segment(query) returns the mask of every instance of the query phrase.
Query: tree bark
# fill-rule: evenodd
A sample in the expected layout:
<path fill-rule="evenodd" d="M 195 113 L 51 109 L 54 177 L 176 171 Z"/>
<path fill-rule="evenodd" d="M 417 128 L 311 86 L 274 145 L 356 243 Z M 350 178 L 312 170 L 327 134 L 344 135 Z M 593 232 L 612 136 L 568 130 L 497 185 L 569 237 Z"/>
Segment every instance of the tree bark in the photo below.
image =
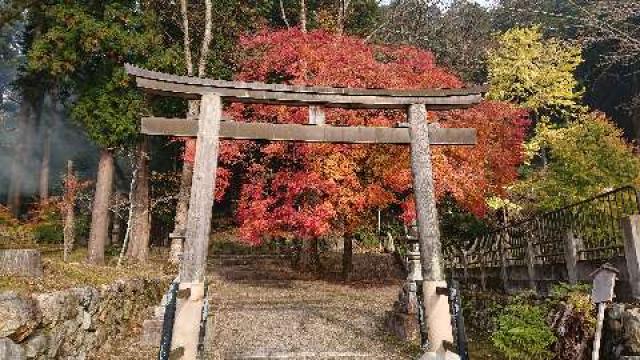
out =
<path fill-rule="evenodd" d="M 344 33 L 345 23 L 347 18 L 347 14 L 350 3 L 350 0 L 340 0 L 339 3 L 338 15 L 337 26 L 337 32 L 340 36 Z"/>
<path fill-rule="evenodd" d="M 299 270 L 303 272 L 316 272 L 319 268 L 319 263 L 318 244 L 316 238 L 302 240 L 302 244 L 301 251 L 299 258 L 298 265 Z"/>
<path fill-rule="evenodd" d="M 351 236 L 346 236 L 343 238 L 344 244 L 343 255 L 342 272 L 343 280 L 348 281 L 350 277 L 352 271 L 353 265 L 353 240 Z"/>
<path fill-rule="evenodd" d="M 148 158 L 148 138 L 144 137 L 137 146 L 136 153 L 136 174 L 135 188 L 130 191 L 134 191 L 132 207 L 133 213 L 131 236 L 131 242 L 128 251 L 129 258 L 134 259 L 139 262 L 146 262 L 148 256 L 148 252 L 150 237 L 150 213 L 149 188 L 148 183 L 149 179 Z"/>
<path fill-rule="evenodd" d="M 282 19 L 288 29 L 290 28 L 290 26 L 286 13 L 284 6 L 283 0 L 279 0 L 279 4 L 281 16 Z"/>
<path fill-rule="evenodd" d="M 120 239 L 121 225 L 122 221 L 120 216 L 122 193 L 116 192 L 114 199 L 115 199 L 114 204 L 112 218 L 111 238 L 110 242 L 112 246 L 118 244 Z"/>
<path fill-rule="evenodd" d="M 200 56 L 198 70 L 198 77 L 205 77 L 206 73 L 206 66 L 209 54 L 210 48 L 210 44 L 212 40 L 212 0 L 205 0 L 205 28 L 201 46 Z"/>
<path fill-rule="evenodd" d="M 91 264 L 104 264 L 104 255 L 105 245 L 107 241 L 109 224 L 109 210 L 110 198 L 112 193 L 114 172 L 114 157 L 110 150 L 101 150 L 94 198 L 92 208 L 92 212 L 90 234 L 88 248 L 88 255 L 87 262 Z"/>
<path fill-rule="evenodd" d="M 64 204 L 63 233 L 63 256 L 64 262 L 68 262 L 70 253 L 72 252 L 75 240 L 75 192 L 72 188 L 75 176 L 73 172 L 73 163 L 70 159 L 67 163 L 66 187 L 64 199 L 66 203 Z"/>
<path fill-rule="evenodd" d="M 50 139 L 50 129 L 48 128 L 43 130 L 43 136 L 42 140 L 43 144 L 42 158 L 40 163 L 39 194 L 39 198 L 41 203 L 47 202 L 49 197 L 49 188 L 50 166 L 50 152 L 51 148 Z"/>
<path fill-rule="evenodd" d="M 307 31 L 307 18 L 306 5 L 305 0 L 300 0 L 300 14 L 299 12 L 300 20 L 300 27 L 301 31 L 306 33 Z"/>
<path fill-rule="evenodd" d="M 180 0 L 180 7 L 182 19 L 183 35 L 183 40 L 184 54 L 188 77 L 193 75 L 193 64 L 191 52 L 191 41 L 189 29 L 188 8 L 188 2 L 185 0 Z"/>

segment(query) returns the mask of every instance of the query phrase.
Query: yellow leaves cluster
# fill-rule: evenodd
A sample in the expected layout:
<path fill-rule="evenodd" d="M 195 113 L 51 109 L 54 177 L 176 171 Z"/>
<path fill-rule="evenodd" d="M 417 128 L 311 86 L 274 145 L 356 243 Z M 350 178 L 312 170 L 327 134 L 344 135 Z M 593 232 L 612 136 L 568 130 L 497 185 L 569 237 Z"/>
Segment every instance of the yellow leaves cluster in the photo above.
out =
<path fill-rule="evenodd" d="M 531 110 L 535 116 L 549 115 L 566 119 L 585 110 L 579 103 L 582 93 L 579 89 L 579 85 L 574 76 L 574 70 L 583 62 L 580 47 L 568 44 L 556 39 L 543 39 L 540 26 L 529 28 L 514 28 L 499 36 L 498 41 L 499 46 L 489 52 L 489 80 L 492 88 L 488 94 L 489 99 L 513 102 Z"/>

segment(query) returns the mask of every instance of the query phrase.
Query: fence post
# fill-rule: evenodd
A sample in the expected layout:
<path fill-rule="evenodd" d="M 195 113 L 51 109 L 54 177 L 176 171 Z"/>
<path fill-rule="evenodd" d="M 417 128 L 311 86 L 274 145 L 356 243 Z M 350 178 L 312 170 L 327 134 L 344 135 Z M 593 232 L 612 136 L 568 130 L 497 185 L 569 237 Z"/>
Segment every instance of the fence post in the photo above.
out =
<path fill-rule="evenodd" d="M 568 229 L 565 235 L 564 248 L 564 254 L 568 277 L 569 284 L 573 285 L 577 284 L 577 265 L 580 248 L 578 242 L 577 242 L 572 229 Z"/>
<path fill-rule="evenodd" d="M 640 298 L 640 215 L 630 215 L 621 220 L 622 224 L 624 241 L 624 246 L 627 269 L 633 297 L 637 299 Z"/>
<path fill-rule="evenodd" d="M 467 252 L 464 250 L 462 250 L 460 260 L 461 260 L 461 264 L 463 268 L 463 277 L 465 284 L 468 284 L 469 280 L 469 272 L 467 258 Z"/>
<path fill-rule="evenodd" d="M 478 257 L 480 265 L 480 281 L 481 289 L 484 291 L 488 290 L 487 289 L 486 278 L 485 261 L 485 257 L 483 252 L 482 254 L 478 255 Z"/>
<path fill-rule="evenodd" d="M 525 259 L 527 267 L 529 287 L 536 292 L 536 273 L 535 268 L 536 256 L 533 241 L 533 239 L 528 239 L 526 246 L 526 255 Z"/>
<path fill-rule="evenodd" d="M 508 283 L 507 262 L 507 258 L 506 249 L 503 238 L 503 236 L 499 235 L 498 234 L 499 249 L 500 253 L 501 267 L 501 278 L 503 286 L 505 292 L 509 292 Z"/>

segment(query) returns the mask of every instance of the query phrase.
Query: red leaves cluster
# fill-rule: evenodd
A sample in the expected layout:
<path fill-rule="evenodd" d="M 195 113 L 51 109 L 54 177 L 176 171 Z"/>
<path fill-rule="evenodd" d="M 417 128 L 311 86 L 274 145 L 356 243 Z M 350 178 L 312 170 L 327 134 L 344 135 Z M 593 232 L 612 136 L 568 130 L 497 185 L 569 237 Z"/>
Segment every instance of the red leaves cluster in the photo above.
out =
<path fill-rule="evenodd" d="M 396 204 L 404 209 L 403 219 L 409 222 L 415 215 L 411 186 L 409 146 L 385 145 L 355 145 L 260 143 L 243 141 L 223 144 L 219 176 L 229 176 L 228 170 L 240 171 L 244 181 L 238 204 L 237 216 L 243 238 L 254 243 L 267 236 L 298 237 L 316 237 L 332 232 L 349 232 L 371 219 L 372 211 Z M 409 89 L 434 88 L 457 88 L 463 85 L 459 78 L 437 66 L 431 53 L 411 47 L 371 45 L 358 38 L 334 35 L 320 30 L 307 33 L 293 29 L 281 31 L 267 31 L 241 40 L 241 47 L 244 51 L 237 80 L 340 87 Z M 479 215 L 484 213 L 486 196 L 504 193 L 504 187 L 515 179 L 517 166 L 522 162 L 522 143 L 527 123 L 524 112 L 504 103 L 487 102 L 469 110 L 429 114 L 430 120 L 444 127 L 472 127 L 478 130 L 478 145 L 473 147 L 436 147 L 433 152 L 437 196 L 451 194 L 461 205 Z M 226 111 L 237 121 L 284 123 L 308 123 L 308 109 L 302 108 L 233 104 Z M 326 112 L 327 124 L 371 126 L 391 126 L 407 120 L 405 114 L 397 111 L 359 111 L 332 109 Z"/>

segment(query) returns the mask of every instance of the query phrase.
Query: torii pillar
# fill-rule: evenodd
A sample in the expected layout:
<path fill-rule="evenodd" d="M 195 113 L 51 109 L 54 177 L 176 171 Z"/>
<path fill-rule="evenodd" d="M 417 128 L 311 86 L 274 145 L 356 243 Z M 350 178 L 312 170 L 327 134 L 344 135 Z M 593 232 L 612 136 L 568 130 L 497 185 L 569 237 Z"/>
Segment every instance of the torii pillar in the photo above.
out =
<path fill-rule="evenodd" d="M 415 197 L 418 230 L 423 281 L 423 301 L 429 342 L 426 355 L 421 359 L 444 359 L 445 351 L 444 342 L 453 342 L 453 333 L 448 302 L 448 297 L 437 293 L 437 287 L 447 288 L 442 263 L 441 246 L 432 164 L 426 106 L 422 104 L 409 105 L 407 114 L 410 128 L 411 165 L 413 177 L 413 185 Z"/>
<path fill-rule="evenodd" d="M 207 263 L 208 242 L 211 226 L 211 221 L 216 181 L 216 174 L 219 144 L 219 136 L 222 113 L 222 97 L 213 93 L 201 95 L 200 118 L 197 136 L 194 170 L 189 205 L 187 226 L 185 234 L 185 246 L 181 263 L 179 291 L 184 295 L 177 310 L 173 333 L 172 350 L 183 349 L 182 359 L 196 359 L 200 332 L 200 325 L 205 297 L 205 279 Z"/>

